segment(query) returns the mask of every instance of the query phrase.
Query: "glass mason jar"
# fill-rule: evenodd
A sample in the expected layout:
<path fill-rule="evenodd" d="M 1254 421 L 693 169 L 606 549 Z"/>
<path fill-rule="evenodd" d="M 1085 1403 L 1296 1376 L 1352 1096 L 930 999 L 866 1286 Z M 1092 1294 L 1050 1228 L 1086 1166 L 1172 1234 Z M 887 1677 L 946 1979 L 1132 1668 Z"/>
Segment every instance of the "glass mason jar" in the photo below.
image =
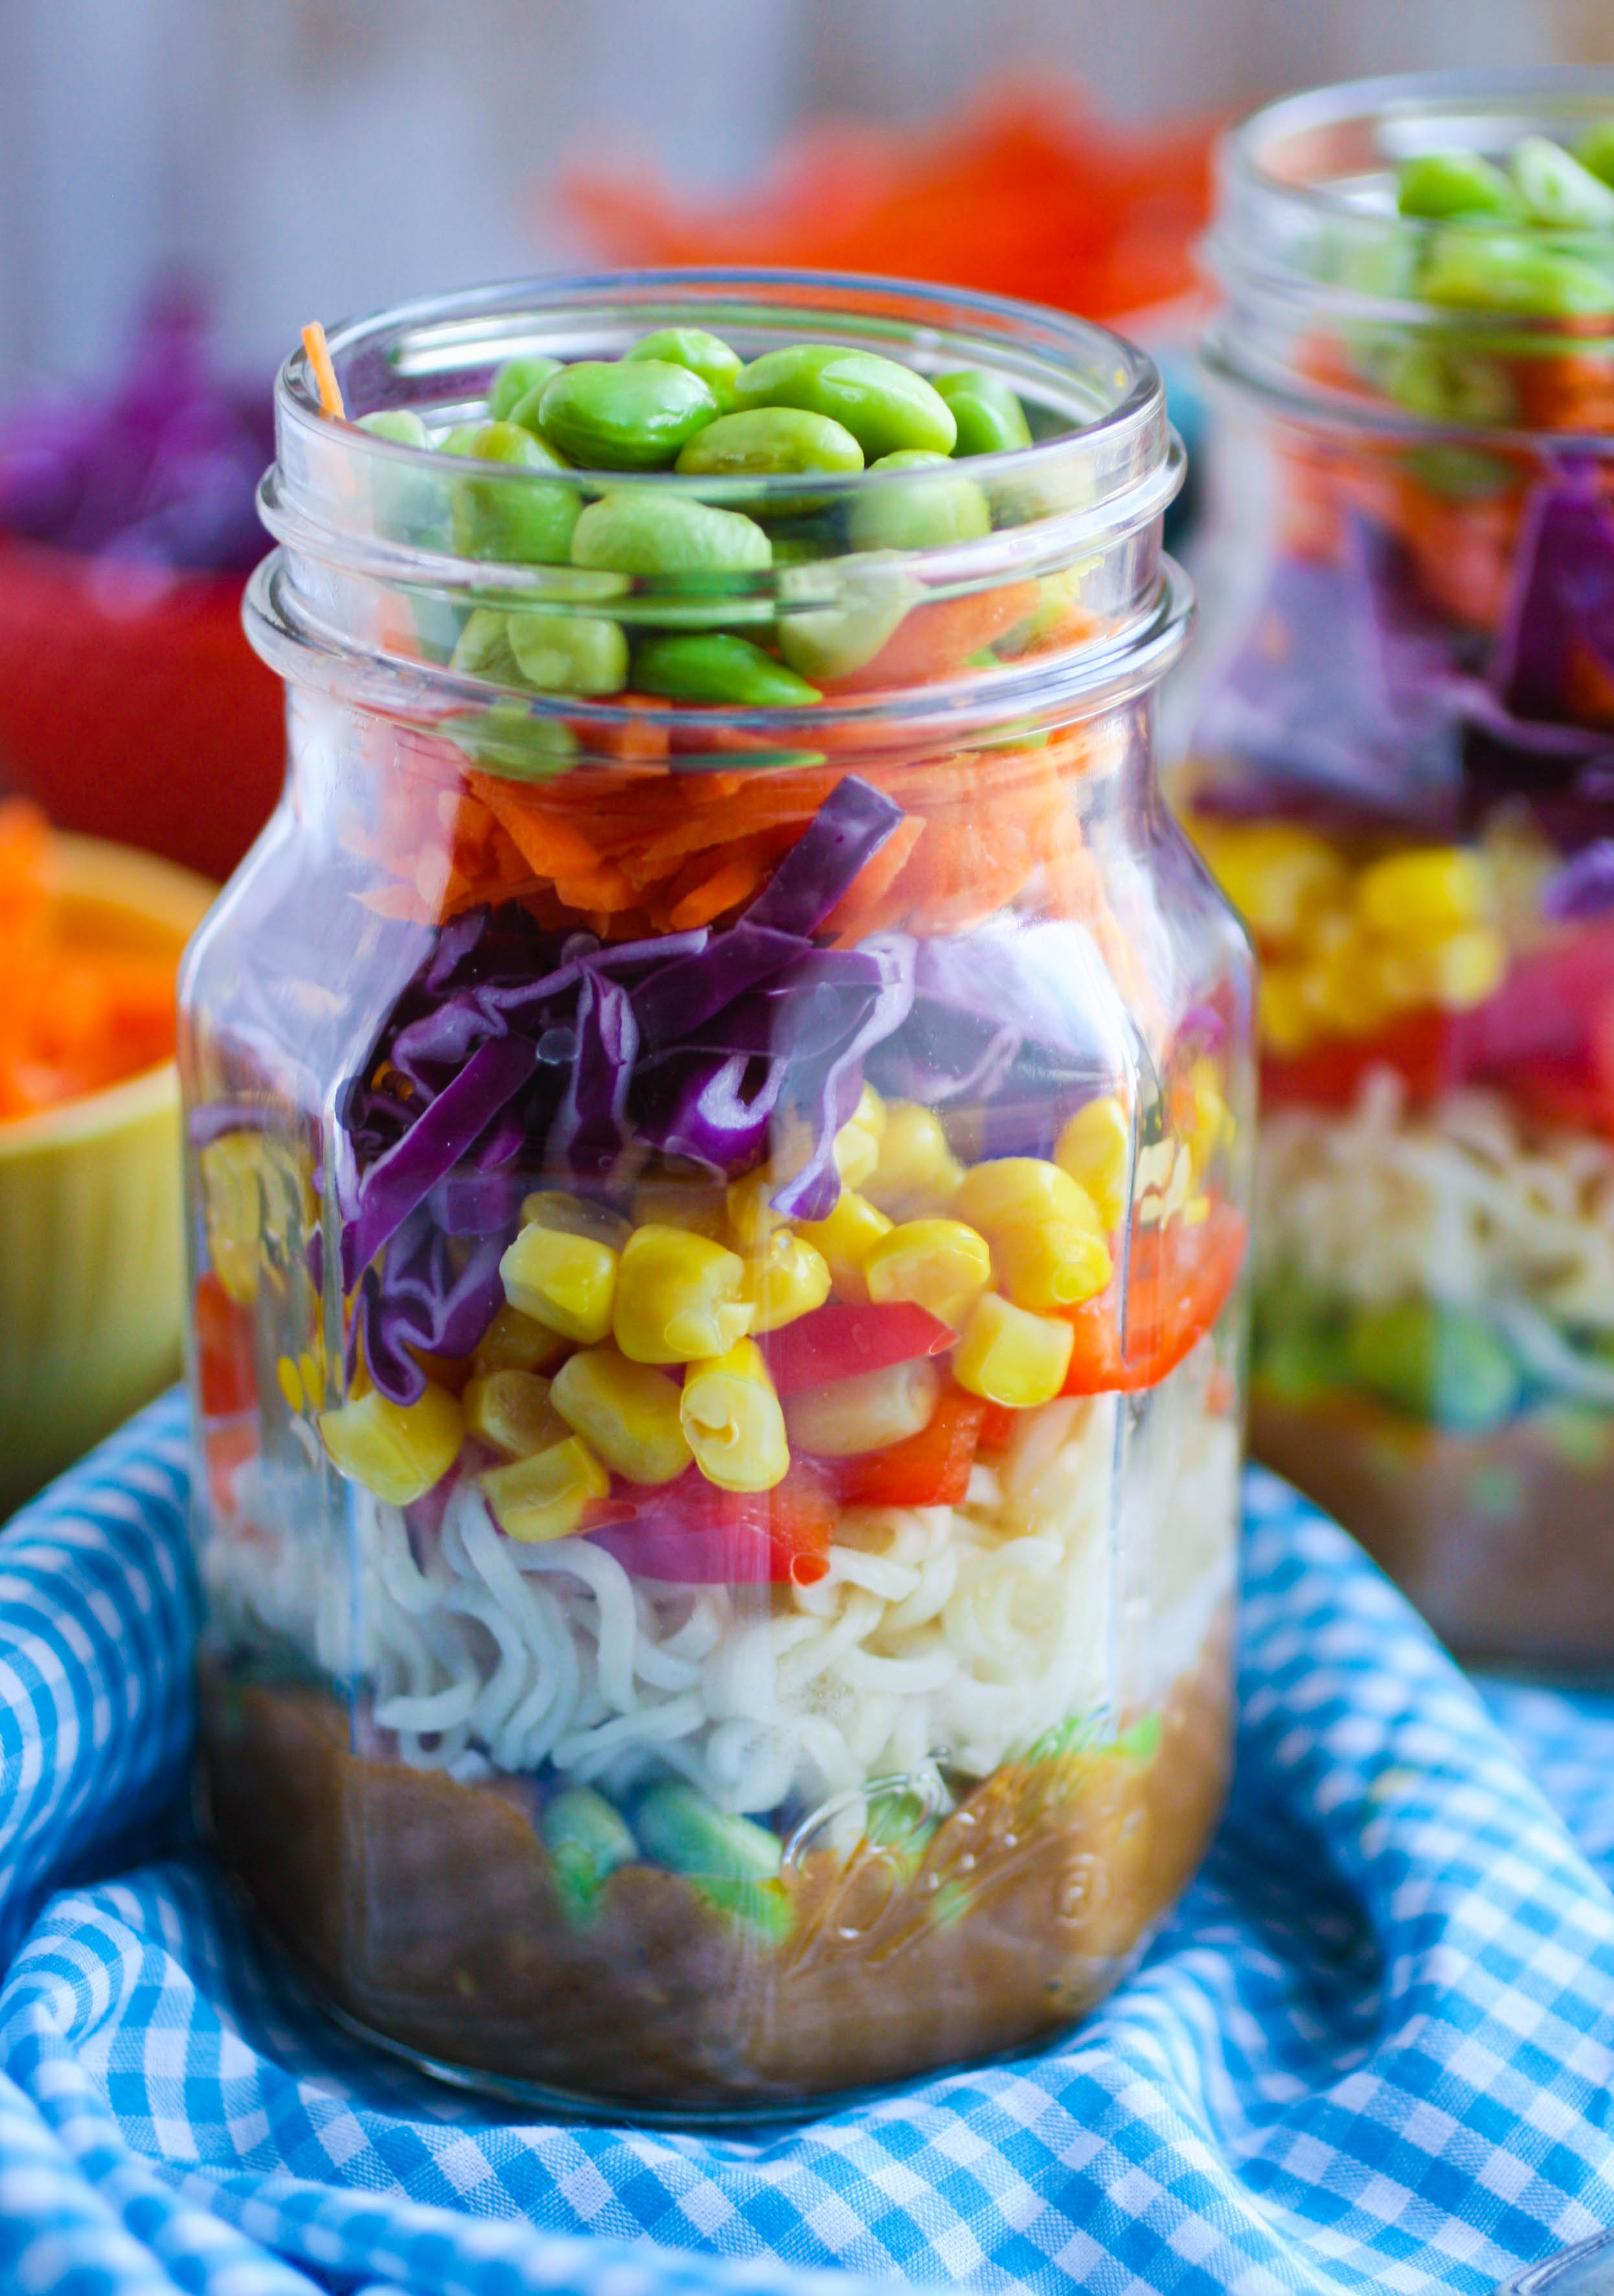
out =
<path fill-rule="evenodd" d="M 1406 78 L 1336 88 L 1281 102 L 1253 118 L 1225 146 L 1211 258 L 1224 298 L 1206 346 L 1218 398 L 1204 580 L 1225 610 L 1205 642 L 1180 797 L 1190 829 L 1261 947 L 1263 1108 L 1252 1372 L 1251 1446 L 1356 1532 L 1464 1654 L 1597 1670 L 1614 1658 L 1614 230 L 1398 212 L 1398 169 L 1427 154 L 1479 154 L 1524 173 L 1541 136 L 1567 148 L 1614 113 L 1614 75 Z M 1506 207 L 1510 184 L 1481 168 L 1481 190 Z"/>
<path fill-rule="evenodd" d="M 564 282 L 465 296 L 349 327 L 331 345 L 350 414 L 410 407 L 438 434 L 480 415 L 501 361 L 614 357 L 651 329 L 699 323 L 749 357 L 803 338 L 875 349 L 925 372 L 984 366 L 1020 393 L 1038 443 L 946 468 L 770 478 L 540 472 L 384 438 L 323 415 L 301 357 L 283 373 L 266 517 L 281 546 L 251 585 L 251 635 L 288 685 L 291 767 L 282 807 L 192 948 L 184 981 L 206 1760 L 216 1839 L 267 1919 L 347 2017 L 434 2068 L 527 2096 L 692 2119 L 768 2112 L 1034 2042 L 1115 1984 L 1192 1872 L 1219 1810 L 1227 1764 L 1251 1062 L 1248 943 L 1157 797 L 1151 696 L 1184 631 L 1188 598 L 1157 538 L 1180 464 L 1149 363 L 1102 331 L 1016 306 L 866 281 L 696 274 Z M 715 661 L 753 681 L 739 701 L 677 698 Z M 638 537 L 615 567 L 597 562 L 596 507 Z M 660 544 L 668 529 L 723 539 L 704 562 Z"/>

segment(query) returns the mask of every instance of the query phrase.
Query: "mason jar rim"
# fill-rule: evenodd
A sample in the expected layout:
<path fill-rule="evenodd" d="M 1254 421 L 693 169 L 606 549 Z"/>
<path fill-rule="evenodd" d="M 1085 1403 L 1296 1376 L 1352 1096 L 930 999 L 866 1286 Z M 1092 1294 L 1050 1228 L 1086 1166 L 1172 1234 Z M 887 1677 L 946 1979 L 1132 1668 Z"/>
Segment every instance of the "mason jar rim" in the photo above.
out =
<path fill-rule="evenodd" d="M 700 321 L 780 331 L 780 321 L 800 312 L 796 336 L 834 332 L 889 353 L 902 346 L 930 356 L 933 365 L 995 363 L 1025 391 L 1070 416 L 1069 427 L 1026 447 L 968 458 L 973 480 L 1066 496 L 1057 516 L 1024 522 L 1058 528 L 1060 548 L 1139 527 L 1161 512 L 1181 487 L 1183 467 L 1154 361 L 1124 338 L 1091 322 L 1011 299 L 866 275 L 775 269 L 690 267 L 564 275 L 458 291 L 340 324 L 326 336 L 332 360 L 355 414 L 441 400 L 429 387 L 482 372 L 557 334 L 579 342 L 613 332 L 626 341 L 652 326 Z M 546 569 L 468 562 L 394 545 L 378 548 L 343 512 L 365 489 L 300 484 L 297 471 L 330 469 L 333 424 L 323 412 L 308 353 L 300 348 L 284 361 L 276 384 L 277 458 L 259 493 L 260 513 L 276 539 L 382 578 L 407 578 L 409 566 L 431 563 L 484 586 L 542 592 Z M 756 498 L 756 477 L 581 471 L 577 479 L 605 490 L 633 486 L 740 508 Z M 912 472 L 770 474 L 768 493 L 780 503 L 845 503 L 912 483 Z M 339 439 L 353 469 L 442 473 L 441 453 L 375 436 L 348 422 Z M 520 487 L 531 472 L 490 462 L 476 468 L 478 486 Z M 992 571 L 989 543 L 960 545 L 983 579 Z"/>
<path fill-rule="evenodd" d="M 1253 393 L 1312 426 L 1497 447 L 1528 444 L 1538 435 L 1529 429 L 1427 415 L 1338 391 L 1303 371 L 1292 353 L 1310 332 L 1386 327 L 1485 345 L 1498 331 L 1497 313 L 1434 303 L 1352 277 L 1340 259 L 1350 249 L 1416 248 L 1442 221 L 1400 216 L 1388 194 L 1395 161 L 1429 150 L 1490 149 L 1528 132 L 1569 134 L 1614 115 L 1614 69 L 1545 66 L 1403 73 L 1330 85 L 1283 97 L 1254 111 L 1221 138 L 1216 159 L 1216 212 L 1199 250 L 1203 269 L 1223 300 L 1206 325 L 1201 353 L 1211 377 Z M 1590 348 L 1561 318 L 1508 314 L 1505 325 L 1516 340 Z M 1614 450 L 1608 436 L 1560 433 L 1555 443 L 1602 458 Z"/>
<path fill-rule="evenodd" d="M 1149 355 L 1095 324 L 1002 298 L 849 274 L 688 268 L 559 276 L 428 299 L 335 328 L 327 341 L 354 414 L 410 403 L 452 420 L 457 404 L 483 405 L 489 373 L 510 356 L 594 341 L 620 348 L 655 324 L 705 323 L 737 338 L 847 338 L 932 367 L 992 365 L 1043 412 L 1065 413 L 1072 427 L 1026 447 L 954 464 L 1009 511 L 978 537 L 915 549 L 857 551 L 720 578 L 721 594 L 743 621 L 836 605 L 838 585 L 907 583 L 917 603 L 991 591 L 1112 555 L 1123 565 L 1179 488 L 1184 463 Z M 450 710 L 465 701 L 463 676 L 384 645 L 377 603 L 390 593 L 426 602 L 473 601 L 566 612 L 601 611 L 650 626 L 689 603 L 679 576 L 604 577 L 571 566 L 456 556 L 440 520 L 398 533 L 369 508 L 387 482 L 453 488 L 469 474 L 460 459 L 382 438 L 323 413 L 306 352 L 286 360 L 277 381 L 277 460 L 259 492 L 264 521 L 281 545 L 251 584 L 244 611 L 253 645 L 281 674 L 368 700 L 386 683 Z M 1094 634 L 1026 660 L 869 698 L 852 693 L 815 705 L 812 721 L 863 726 L 923 720 L 958 733 L 1051 708 L 1066 712 L 1156 679 L 1178 645 L 1191 609 L 1188 587 L 1175 569 L 1162 575 L 1153 545 L 1138 554 L 1124 600 Z M 755 505 L 759 489 L 811 509 L 916 480 L 912 471 L 707 478 L 665 472 L 566 472 L 584 494 L 655 487 L 715 504 Z M 612 700 L 522 696 L 533 717 L 559 716 L 608 732 L 626 713 Z M 723 708 L 701 713 L 711 725 L 775 727 L 803 712 Z M 531 471 L 491 462 L 473 465 L 476 489 L 531 485 Z M 687 724 L 687 714 L 637 698 L 630 722 Z M 609 600 L 589 584 L 622 582 Z"/>
<path fill-rule="evenodd" d="M 1338 185 L 1359 177 L 1306 181 L 1272 166 L 1273 149 L 1354 127 L 1372 132 L 1378 158 L 1386 162 L 1428 147 L 1425 140 L 1407 134 L 1417 123 L 1462 119 L 1513 111 L 1522 115 L 1519 127 L 1536 127 L 1547 112 L 1562 112 L 1564 125 L 1590 126 L 1614 109 L 1614 68 L 1556 65 L 1514 69 L 1494 67 L 1399 73 L 1326 85 L 1278 98 L 1249 113 L 1220 139 L 1217 172 L 1223 200 L 1240 181 L 1304 207 L 1313 206 L 1337 212 L 1363 212 L 1359 202 L 1344 196 Z M 1411 229 L 1421 228 L 1423 219 L 1406 219 Z M 1392 209 L 1381 219 L 1396 220 Z"/>

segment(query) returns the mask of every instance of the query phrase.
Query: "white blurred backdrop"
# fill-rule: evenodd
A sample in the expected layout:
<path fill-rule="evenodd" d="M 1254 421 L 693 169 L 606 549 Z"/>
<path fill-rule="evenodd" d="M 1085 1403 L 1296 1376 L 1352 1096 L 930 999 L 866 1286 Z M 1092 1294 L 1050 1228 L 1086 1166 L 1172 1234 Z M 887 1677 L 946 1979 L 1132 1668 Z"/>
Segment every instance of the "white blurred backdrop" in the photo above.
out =
<path fill-rule="evenodd" d="M 214 284 L 231 359 L 268 369 L 310 314 L 331 318 L 401 298 L 562 262 L 581 250 L 536 209 L 531 188 L 567 159 L 656 167 L 688 188 L 717 189 L 753 176 L 794 126 L 823 114 L 915 119 L 959 104 L 998 74 L 1052 71 L 1083 81 L 1108 110 L 1129 118 L 1246 104 L 1308 81 L 1413 67 L 1614 57 L 1611 0 L 0 0 L 0 389 L 26 373 L 89 373 L 112 352 L 142 284 L 164 265 L 183 261 Z"/>

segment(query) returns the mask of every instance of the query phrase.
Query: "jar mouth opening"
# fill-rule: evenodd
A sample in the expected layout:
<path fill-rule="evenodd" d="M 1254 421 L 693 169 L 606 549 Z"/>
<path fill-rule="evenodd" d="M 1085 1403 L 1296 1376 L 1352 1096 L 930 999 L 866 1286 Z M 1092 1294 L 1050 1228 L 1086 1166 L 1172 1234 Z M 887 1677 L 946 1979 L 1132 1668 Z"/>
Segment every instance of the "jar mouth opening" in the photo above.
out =
<path fill-rule="evenodd" d="M 1614 69 L 1545 66 L 1520 70 L 1485 69 L 1381 76 L 1308 90 L 1276 100 L 1250 114 L 1223 139 L 1219 157 L 1223 210 L 1244 190 L 1289 203 L 1297 214 L 1356 217 L 1400 225 L 1411 234 L 1427 229 L 1425 219 L 1399 217 L 1394 200 L 1394 168 L 1397 161 L 1435 151 L 1494 149 L 1530 132 L 1573 135 L 1614 111 Z"/>
<path fill-rule="evenodd" d="M 1147 523 L 1181 484 L 1181 467 L 1156 366 L 1145 353 L 1095 324 L 1005 299 L 860 275 L 706 268 L 581 275 L 501 284 L 427 299 L 334 327 L 326 338 L 350 422 L 335 425 L 323 412 L 305 351 L 286 360 L 276 382 L 277 463 L 262 500 L 270 531 L 336 563 L 397 575 L 403 562 L 395 547 L 376 560 L 362 514 L 378 483 L 443 482 L 464 461 L 359 430 L 357 417 L 406 407 L 452 422 L 480 409 L 490 373 L 506 359 L 523 356 L 613 357 L 650 330 L 681 324 L 711 327 L 748 358 L 785 342 L 828 340 L 897 357 L 925 373 L 976 365 L 994 370 L 1022 398 L 1034 433 L 1032 446 L 958 459 L 953 467 L 1005 507 L 1004 536 L 1058 520 L 1073 542 Z M 585 495 L 646 488 L 722 508 L 753 510 L 764 488 L 771 517 L 891 498 L 915 480 L 913 472 L 874 470 L 746 475 L 599 470 L 564 473 Z M 476 486 L 493 494 L 530 484 L 531 473 L 515 466 L 477 462 Z M 482 568 L 506 588 L 544 580 L 544 568 Z M 442 554 L 411 544 L 403 554 L 422 562 Z"/>

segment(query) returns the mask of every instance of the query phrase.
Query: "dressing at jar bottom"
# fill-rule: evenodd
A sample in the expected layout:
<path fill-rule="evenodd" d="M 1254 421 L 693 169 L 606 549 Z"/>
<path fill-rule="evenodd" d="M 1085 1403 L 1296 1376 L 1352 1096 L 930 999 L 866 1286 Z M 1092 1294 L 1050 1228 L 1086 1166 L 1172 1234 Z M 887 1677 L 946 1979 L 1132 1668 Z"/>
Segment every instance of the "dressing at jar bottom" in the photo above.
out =
<path fill-rule="evenodd" d="M 587 1934 L 574 1929 L 534 1823 L 531 1784 L 506 1778 L 473 1786 L 350 1751 L 344 1711 L 317 1691 L 208 1685 L 211 1811 L 221 1849 L 276 1934 L 294 1948 L 340 2007 L 370 2030 L 443 2066 L 609 2101 L 753 2105 L 889 2082 L 1046 2039 L 1087 2010 L 1124 1975 L 1203 1857 L 1226 1789 L 1231 1714 L 1230 1620 L 1220 1611 L 1196 1669 L 1178 1679 L 1158 1713 L 1132 1720 L 1116 1744 L 1009 1765 L 973 1789 L 917 1849 L 902 1840 L 861 1840 L 850 1855 L 811 1849 L 785 1877 L 778 1939 L 760 1946 L 711 1905 L 688 1878 L 637 1862 L 611 1875 Z"/>

